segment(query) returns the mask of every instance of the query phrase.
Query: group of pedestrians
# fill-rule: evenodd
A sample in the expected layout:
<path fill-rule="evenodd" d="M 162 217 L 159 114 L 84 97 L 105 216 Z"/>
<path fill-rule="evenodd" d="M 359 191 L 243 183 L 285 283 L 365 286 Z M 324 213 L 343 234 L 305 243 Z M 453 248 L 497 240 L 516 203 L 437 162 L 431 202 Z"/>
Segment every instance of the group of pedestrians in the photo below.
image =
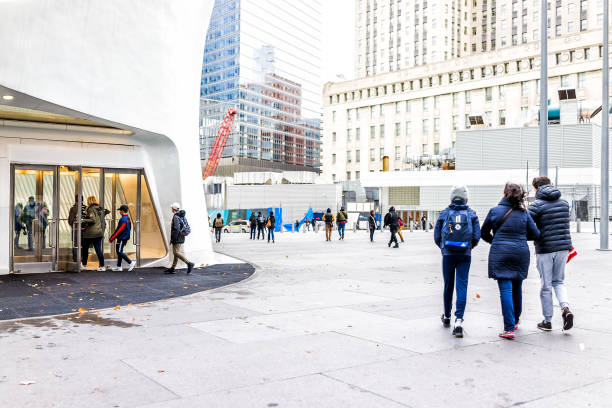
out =
<path fill-rule="evenodd" d="M 519 327 L 522 310 L 522 282 L 527 278 L 530 261 L 530 251 L 526 241 L 535 241 L 537 264 L 541 282 L 540 298 L 544 320 L 536 326 L 539 330 L 552 331 L 553 304 L 552 293 L 553 289 L 562 312 L 563 330 L 570 330 L 573 326 L 573 315 L 570 310 L 564 280 L 564 272 L 569 253 L 572 248 L 569 223 L 569 205 L 561 196 L 560 192 L 547 177 L 537 177 L 531 182 L 536 192 L 536 200 L 527 208 L 525 204 L 526 193 L 520 185 L 507 182 L 501 200 L 498 205 L 490 210 L 481 227 L 477 215 L 468 205 L 468 189 L 464 186 L 453 186 L 450 196 L 450 205 L 441 212 L 434 229 L 434 241 L 441 250 L 444 285 L 444 311 L 441 317 L 444 327 L 450 327 L 453 293 L 456 289 L 455 321 L 452 333 L 455 337 L 463 337 L 463 324 L 472 249 L 477 246 L 481 238 L 490 245 L 488 261 L 488 277 L 497 281 L 505 330 L 499 336 L 506 339 L 514 339 L 516 331 Z"/>
<path fill-rule="evenodd" d="M 276 225 L 276 221 L 273 210 L 269 212 L 269 216 L 267 218 L 262 215 L 261 210 L 256 213 L 253 211 L 249 219 L 250 231 L 250 239 L 255 240 L 255 239 L 259 240 L 260 238 L 265 241 L 266 237 L 266 229 L 267 231 L 267 242 L 270 243 L 270 242 L 275 243 L 275 238 L 274 233 Z"/>

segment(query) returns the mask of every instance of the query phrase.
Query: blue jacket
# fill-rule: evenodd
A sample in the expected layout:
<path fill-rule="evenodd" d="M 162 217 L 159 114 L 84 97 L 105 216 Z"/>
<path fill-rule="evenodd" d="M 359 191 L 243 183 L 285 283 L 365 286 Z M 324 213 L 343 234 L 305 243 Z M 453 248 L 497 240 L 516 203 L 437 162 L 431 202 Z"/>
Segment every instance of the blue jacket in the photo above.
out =
<path fill-rule="evenodd" d="M 183 244 L 185 241 L 185 237 L 182 233 L 182 218 L 185 217 L 186 213 L 183 209 L 173 215 L 171 226 L 171 235 L 170 240 L 172 244 Z M 214 220 L 213 223 L 214 226 Z"/>
<path fill-rule="evenodd" d="M 131 225 L 131 221 L 128 215 L 123 215 L 120 219 L 118 223 L 117 227 L 114 233 L 110 236 L 109 243 L 116 239 L 119 241 L 126 240 L 130 240 Z"/>
<path fill-rule="evenodd" d="M 536 199 L 529 207 L 529 212 L 541 233 L 540 238 L 535 241 L 536 254 L 542 254 L 565 250 L 568 251 L 572 248 L 569 220 L 570 222 L 569 204 L 564 200 L 560 198 L 561 194 L 559 190 L 551 185 L 544 185 L 539 188 L 536 194 Z"/>
<path fill-rule="evenodd" d="M 462 210 L 467 210 L 472 224 L 472 231 L 473 229 L 471 246 L 465 249 L 463 253 L 465 255 L 471 256 L 471 252 L 472 248 L 476 247 L 481 237 L 481 232 L 478 218 L 475 212 L 462 200 L 456 200 L 448 206 L 446 209 L 441 212 L 437 220 L 434 230 L 434 241 L 437 246 L 441 248 L 442 255 L 453 255 L 462 254 L 461 252 L 453 251 L 441 247 L 442 235 L 442 229 L 448 213 L 451 210 L 461 211 Z"/>
<path fill-rule="evenodd" d="M 512 205 L 503 197 L 498 206 L 490 210 L 482 226 L 482 239 L 491 244 L 488 261 L 488 274 L 491 279 L 523 279 L 527 278 L 530 261 L 530 251 L 526 240 L 534 240 L 539 238 L 540 232 L 528 212 L 516 208 L 498 229 L 498 224 Z"/>

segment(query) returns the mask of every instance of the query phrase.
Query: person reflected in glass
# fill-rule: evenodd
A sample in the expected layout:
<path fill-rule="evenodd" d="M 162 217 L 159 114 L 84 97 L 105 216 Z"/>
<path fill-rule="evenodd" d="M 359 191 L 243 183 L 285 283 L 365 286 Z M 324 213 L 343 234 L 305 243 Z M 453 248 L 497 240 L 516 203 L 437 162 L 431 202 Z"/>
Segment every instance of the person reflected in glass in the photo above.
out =
<path fill-rule="evenodd" d="M 72 207 L 70 208 L 68 218 L 68 224 L 70 225 L 72 234 L 72 256 L 73 262 L 77 262 L 78 238 L 78 207 L 78 195 L 75 195 L 75 201 Z M 86 207 L 83 199 L 81 196 L 81 220 L 86 216 L 85 213 Z M 84 229 L 83 224 L 81 227 L 81 234 Z"/>
<path fill-rule="evenodd" d="M 22 203 L 17 203 L 14 210 L 14 249 L 23 249 L 19 245 L 19 240 L 22 233 L 25 235 L 27 234 L 25 224 L 24 226 L 23 220 L 24 212 L 24 208 Z"/>

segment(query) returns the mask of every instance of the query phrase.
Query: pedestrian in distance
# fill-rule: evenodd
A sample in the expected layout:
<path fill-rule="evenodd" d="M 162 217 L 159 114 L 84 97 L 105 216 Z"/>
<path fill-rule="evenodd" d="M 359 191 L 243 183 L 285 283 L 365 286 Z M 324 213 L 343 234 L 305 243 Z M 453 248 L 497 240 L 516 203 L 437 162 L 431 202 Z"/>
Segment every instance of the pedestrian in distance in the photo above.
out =
<path fill-rule="evenodd" d="M 124 252 L 124 249 L 130 238 L 131 228 L 131 221 L 128 213 L 129 209 L 127 205 L 121 205 L 118 210 L 121 216 L 116 229 L 109 239 L 110 244 L 116 239 L 117 266 L 113 268 L 113 271 L 122 271 L 122 259 L 128 264 L 128 271 L 132 271 L 137 263 L 131 260 Z"/>
<path fill-rule="evenodd" d="M 256 236 L 257 228 L 257 217 L 255 212 L 252 212 L 249 219 L 250 229 L 250 239 L 254 240 Z"/>
<path fill-rule="evenodd" d="M 305 221 L 305 226 L 307 231 L 310 231 L 310 221 L 311 220 L 307 219 Z"/>
<path fill-rule="evenodd" d="M 104 255 L 102 247 L 102 242 L 104 234 L 104 216 L 111 212 L 101 208 L 95 196 L 89 196 L 87 200 L 87 207 L 85 211 L 85 217 L 81 220 L 81 224 L 84 229 L 82 233 L 82 241 L 81 262 L 84 268 L 87 266 L 90 245 L 93 246 L 98 259 L 99 266 L 97 270 L 102 271 L 106 270 L 105 266 Z"/>
<path fill-rule="evenodd" d="M 374 233 L 377 228 L 377 224 L 375 214 L 373 210 L 371 210 L 368 219 L 368 223 L 370 238 L 370 240 L 373 244 L 374 240 Z"/>
<path fill-rule="evenodd" d="M 404 243 L 404 239 L 402 234 L 401 232 L 404 228 L 405 226 L 403 221 L 401 217 L 398 217 L 398 229 L 397 234 L 400 238 L 401 242 Z"/>
<path fill-rule="evenodd" d="M 527 278 L 530 261 L 530 252 L 526 240 L 538 240 L 540 232 L 525 207 L 524 200 L 526 193 L 520 185 L 512 183 L 507 183 L 504 189 L 504 195 L 498 205 L 490 210 L 482 226 L 482 239 L 491 244 L 488 261 L 488 277 L 496 280 L 499 288 L 504 325 L 504 331 L 498 336 L 510 340 L 515 338 L 515 332 L 518 328 L 522 309 L 522 281 Z"/>
<path fill-rule="evenodd" d="M 427 231 L 427 218 L 424 214 L 421 219 L 421 222 L 423 231 Z"/>
<path fill-rule="evenodd" d="M 334 217 L 332 213 L 330 208 L 327 208 L 326 212 L 323 217 L 325 223 L 326 241 L 331 241 L 331 239 L 333 228 Z"/>
<path fill-rule="evenodd" d="M 388 243 L 388 245 L 390 248 L 392 243 L 396 243 L 393 248 L 399 248 L 397 239 L 396 234 L 399 227 L 398 220 L 399 218 L 393 206 L 391 206 L 388 213 L 385 215 L 383 228 L 389 225 L 390 233 L 391 233 L 390 240 Z"/>
<path fill-rule="evenodd" d="M 171 226 L 171 240 L 170 238 L 173 254 L 173 261 L 171 267 L 166 269 L 163 273 L 170 274 L 174 274 L 179 259 L 187 265 L 187 274 L 191 273 L 194 267 L 194 263 L 190 262 L 185 256 L 182 251 L 182 245 L 184 244 L 186 237 L 190 234 L 191 230 L 186 218 L 186 211 L 180 209 L 180 204 L 176 202 L 171 205 L 173 216 Z"/>
<path fill-rule="evenodd" d="M 213 222 L 214 231 L 215 235 L 216 243 L 220 243 L 222 232 L 222 230 L 224 226 L 225 225 L 222 217 L 220 213 L 217 213 L 216 217 Z"/>
<path fill-rule="evenodd" d="M 294 231 L 297 232 L 299 231 L 300 224 L 299 220 L 296 220 L 294 224 Z"/>
<path fill-rule="evenodd" d="M 339 240 L 344 240 L 346 224 L 348 219 L 348 215 L 344 208 L 345 207 L 341 207 L 337 214 L 336 218 L 339 236 Z"/>
<path fill-rule="evenodd" d="M 274 213 L 270 210 L 269 216 L 266 223 L 266 226 L 268 230 L 267 239 L 267 240 L 269 244 L 271 239 L 273 244 L 275 239 L 274 235 L 275 227 L 275 218 Z"/>
<path fill-rule="evenodd" d="M 563 330 L 572 329 L 574 317 L 569 308 L 566 288 L 564 284 L 565 267 L 569 253 L 572 248 L 570 229 L 569 223 L 570 219 L 569 206 L 566 200 L 561 198 L 561 192 L 553 185 L 548 177 L 537 177 L 533 179 L 532 184 L 536 191 L 536 199 L 528 208 L 529 212 L 540 231 L 540 237 L 535 242 L 537 265 L 541 281 L 540 298 L 544 320 L 536 326 L 541 330 L 546 331 L 552 330 L 553 305 L 552 293 L 553 289 L 562 312 Z"/>
<path fill-rule="evenodd" d="M 450 327 L 450 322 L 452 307 L 453 293 L 456 289 L 455 321 L 452 333 L 457 338 L 463 337 L 463 324 L 466 305 L 468 281 L 471 262 L 471 250 L 477 246 L 481 235 L 479 221 L 477 215 L 467 204 L 469 196 L 469 192 L 466 186 L 453 186 L 450 192 L 450 205 L 441 212 L 434 229 L 434 242 L 441 249 L 442 257 L 442 268 L 444 283 L 443 301 L 444 309 L 441 319 L 444 327 Z"/>
<path fill-rule="evenodd" d="M 17 203 L 14 209 L 14 236 L 13 241 L 14 249 L 23 249 L 19 245 L 19 241 L 21 233 L 23 232 L 23 236 L 27 234 L 25 225 L 22 220 L 24 211 L 22 203 Z"/>
<path fill-rule="evenodd" d="M 265 239 L 265 232 L 264 230 L 266 221 L 261 212 L 257 212 L 257 240 L 259 240 L 261 235 L 261 239 Z"/>

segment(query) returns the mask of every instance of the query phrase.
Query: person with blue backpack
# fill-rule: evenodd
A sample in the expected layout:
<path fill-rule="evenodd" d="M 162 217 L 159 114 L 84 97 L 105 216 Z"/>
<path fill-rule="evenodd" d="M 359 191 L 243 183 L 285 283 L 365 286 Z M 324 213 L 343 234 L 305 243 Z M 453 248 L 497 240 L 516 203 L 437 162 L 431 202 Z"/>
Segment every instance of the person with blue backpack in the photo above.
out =
<path fill-rule="evenodd" d="M 442 266 L 444 282 L 444 312 L 440 318 L 444 327 L 450 327 L 453 293 L 456 287 L 456 299 L 455 322 L 452 334 L 458 338 L 463 337 L 463 320 L 466 303 L 469 272 L 471 263 L 471 250 L 477 246 L 481 235 L 479 221 L 475 212 L 467 206 L 469 192 L 467 186 L 453 186 L 450 193 L 451 204 L 442 211 L 436 223 L 434 231 L 434 242 L 441 249 L 442 257 Z"/>
<path fill-rule="evenodd" d="M 117 271 L 122 271 L 122 260 L 128 263 L 128 271 L 132 271 L 137 263 L 131 260 L 123 251 L 130 238 L 131 228 L 131 221 L 128 213 L 129 209 L 127 205 L 121 205 L 118 210 L 122 214 L 114 233 L 110 236 L 109 242 L 111 243 L 116 239 L 117 266 L 112 270 Z"/>
<path fill-rule="evenodd" d="M 190 274 L 194 267 L 194 264 L 188 260 L 182 252 L 182 246 L 185 241 L 185 237 L 190 234 L 191 230 L 186 218 L 186 211 L 180 209 L 180 204 L 176 202 L 172 204 L 172 209 L 173 215 L 171 227 L 171 237 L 170 241 L 172 246 L 173 256 L 173 262 L 171 267 L 166 269 L 163 273 L 170 274 L 175 274 L 175 269 L 179 259 L 183 261 L 187 266 L 187 273 Z"/>

